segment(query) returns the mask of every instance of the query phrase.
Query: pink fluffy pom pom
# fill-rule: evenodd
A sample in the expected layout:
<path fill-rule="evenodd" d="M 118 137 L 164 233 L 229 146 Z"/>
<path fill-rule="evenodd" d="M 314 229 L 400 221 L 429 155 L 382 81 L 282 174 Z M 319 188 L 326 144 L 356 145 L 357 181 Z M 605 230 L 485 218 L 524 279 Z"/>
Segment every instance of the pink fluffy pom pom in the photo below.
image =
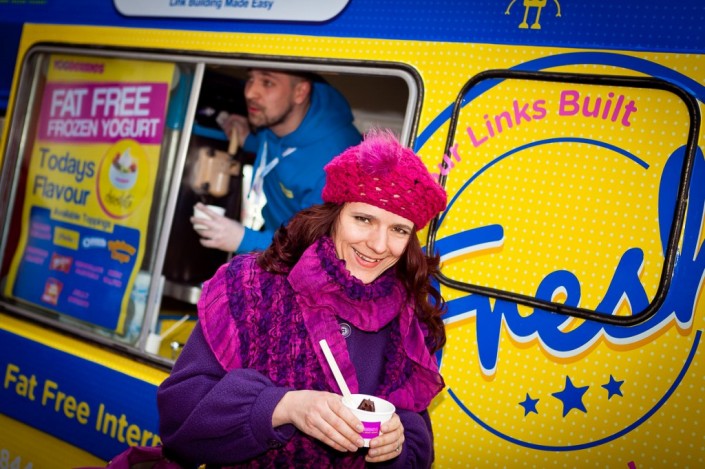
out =
<path fill-rule="evenodd" d="M 391 131 L 380 131 L 374 130 L 367 133 L 364 141 L 359 145 L 358 161 L 364 172 L 370 175 L 377 176 L 384 176 L 395 170 L 400 160 L 401 153 L 403 149 L 394 136 Z"/>

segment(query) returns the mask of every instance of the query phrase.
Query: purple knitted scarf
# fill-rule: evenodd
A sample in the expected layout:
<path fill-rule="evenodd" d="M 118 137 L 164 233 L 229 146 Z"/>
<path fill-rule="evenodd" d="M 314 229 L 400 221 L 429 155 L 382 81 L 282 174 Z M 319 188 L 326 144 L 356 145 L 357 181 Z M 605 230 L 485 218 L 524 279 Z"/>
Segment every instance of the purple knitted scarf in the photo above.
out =
<path fill-rule="evenodd" d="M 343 261 L 336 257 L 334 244 L 330 238 L 324 237 L 307 249 L 299 261 L 287 275 L 267 273 L 257 266 L 254 253 L 236 256 L 230 263 L 220 268 L 214 277 L 205 284 L 199 303 L 199 319 L 207 341 L 224 369 L 247 368 L 258 370 L 279 386 L 340 392 L 318 343 L 322 339 L 326 339 L 352 392 L 358 392 L 357 377 L 338 324 L 340 318 L 364 331 L 375 332 L 391 322 L 391 339 L 386 348 L 386 375 L 376 394 L 391 401 L 397 408 L 418 411 L 425 410 L 444 385 L 435 360 L 425 346 L 423 328 L 418 321 L 403 285 L 395 278 L 394 269 L 389 269 L 370 284 L 364 284 L 347 272 Z M 362 456 L 340 453 L 298 432 L 283 448 L 269 451 L 251 463 L 250 467 L 285 466 L 334 467 L 364 465 Z"/>

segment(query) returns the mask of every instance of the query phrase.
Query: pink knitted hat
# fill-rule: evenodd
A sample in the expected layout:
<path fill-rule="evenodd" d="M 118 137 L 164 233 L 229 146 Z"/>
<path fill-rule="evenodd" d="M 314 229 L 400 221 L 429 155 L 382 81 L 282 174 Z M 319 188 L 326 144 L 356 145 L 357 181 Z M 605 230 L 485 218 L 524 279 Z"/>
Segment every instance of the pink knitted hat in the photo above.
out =
<path fill-rule="evenodd" d="M 390 131 L 371 131 L 360 144 L 349 148 L 335 158 L 324 167 L 326 174 L 326 184 L 322 193 L 322 201 L 340 204 L 348 202 L 361 202 L 376 206 L 412 221 L 417 231 L 426 226 L 433 217 L 446 207 L 446 194 L 444 190 L 430 174 L 418 156 L 410 149 L 402 146 Z"/>

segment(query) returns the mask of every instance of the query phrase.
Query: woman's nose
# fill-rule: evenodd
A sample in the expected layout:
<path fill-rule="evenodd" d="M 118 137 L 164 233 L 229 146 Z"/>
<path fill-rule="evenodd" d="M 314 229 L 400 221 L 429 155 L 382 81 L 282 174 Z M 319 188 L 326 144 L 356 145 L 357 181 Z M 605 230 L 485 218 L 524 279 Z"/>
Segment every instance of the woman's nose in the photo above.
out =
<path fill-rule="evenodd" d="M 386 230 L 379 228 L 372 230 L 372 231 L 368 240 L 368 247 L 377 253 L 382 253 L 386 250 L 387 242 L 387 235 Z"/>

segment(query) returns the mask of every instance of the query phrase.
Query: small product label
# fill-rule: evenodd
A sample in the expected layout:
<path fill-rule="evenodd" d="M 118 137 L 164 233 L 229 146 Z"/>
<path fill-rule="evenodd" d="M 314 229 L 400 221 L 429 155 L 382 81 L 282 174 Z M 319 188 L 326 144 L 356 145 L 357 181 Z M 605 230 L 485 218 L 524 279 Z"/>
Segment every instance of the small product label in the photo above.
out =
<path fill-rule="evenodd" d="M 362 438 L 369 439 L 375 438 L 379 435 L 380 431 L 381 423 L 379 422 L 363 422 L 363 430 L 360 434 Z"/>

